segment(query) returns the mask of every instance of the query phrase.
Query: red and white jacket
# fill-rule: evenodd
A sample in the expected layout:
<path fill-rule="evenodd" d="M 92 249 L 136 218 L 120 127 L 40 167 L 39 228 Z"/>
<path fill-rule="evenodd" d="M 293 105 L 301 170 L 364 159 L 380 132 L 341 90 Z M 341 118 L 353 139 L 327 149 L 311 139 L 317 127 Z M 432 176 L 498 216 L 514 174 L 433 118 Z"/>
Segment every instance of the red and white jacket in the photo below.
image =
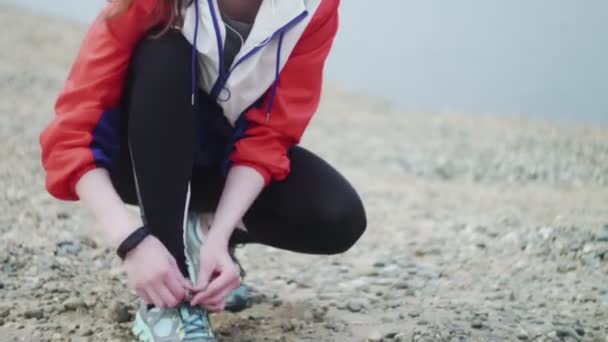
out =
<path fill-rule="evenodd" d="M 258 170 L 267 184 L 272 180 L 282 180 L 288 175 L 290 168 L 287 152 L 290 147 L 298 143 L 307 125 L 318 106 L 321 92 L 323 68 L 337 30 L 339 0 L 264 0 L 261 6 L 250 34 L 230 69 L 223 67 L 223 44 L 226 34 L 216 0 L 196 0 L 184 13 L 183 34 L 198 52 L 199 65 L 203 75 L 200 87 L 216 98 L 228 120 L 234 125 L 242 115 L 248 121 L 245 133 L 234 145 L 234 149 L 229 158 L 233 165 L 246 165 Z M 78 200 L 75 185 L 83 174 L 94 168 L 107 166 L 109 152 L 104 151 L 117 146 L 102 146 L 95 135 L 104 131 L 103 114 L 118 109 L 129 61 L 135 45 L 155 23 L 155 0 L 133 0 L 127 12 L 110 20 L 106 19 L 111 4 L 99 15 L 88 31 L 55 106 L 56 115 L 40 135 L 43 165 L 46 171 L 46 187 L 51 194 L 62 200 Z M 265 103 L 261 106 L 251 106 L 261 98 Z"/>

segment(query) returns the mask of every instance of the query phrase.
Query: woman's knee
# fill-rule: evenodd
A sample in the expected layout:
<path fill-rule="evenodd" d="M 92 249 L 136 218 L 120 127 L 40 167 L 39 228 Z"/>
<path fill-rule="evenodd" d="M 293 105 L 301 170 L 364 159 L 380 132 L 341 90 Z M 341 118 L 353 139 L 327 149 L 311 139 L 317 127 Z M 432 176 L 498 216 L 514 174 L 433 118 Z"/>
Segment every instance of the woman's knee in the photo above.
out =
<path fill-rule="evenodd" d="M 188 85 L 191 74 L 191 46 L 179 31 L 175 30 L 170 30 L 159 35 L 158 30 L 151 30 L 137 45 L 134 50 L 131 59 L 131 67 L 132 77 L 139 79 L 144 79 L 141 83 L 146 83 L 151 82 L 169 85 L 171 87 L 182 83 Z"/>
<path fill-rule="evenodd" d="M 322 206 L 319 217 L 324 235 L 323 240 L 325 243 L 326 254 L 337 254 L 346 252 L 358 241 L 365 231 L 367 226 L 367 220 L 365 210 L 362 201 L 356 193 L 344 198 L 342 198 L 338 201 L 333 201 Z"/>

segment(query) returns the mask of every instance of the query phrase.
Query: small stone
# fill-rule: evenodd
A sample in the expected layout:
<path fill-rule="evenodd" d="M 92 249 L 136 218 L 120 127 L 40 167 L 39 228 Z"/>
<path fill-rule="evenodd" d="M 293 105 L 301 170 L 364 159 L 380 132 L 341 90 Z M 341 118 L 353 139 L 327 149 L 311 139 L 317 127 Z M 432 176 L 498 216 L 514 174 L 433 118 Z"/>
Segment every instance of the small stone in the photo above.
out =
<path fill-rule="evenodd" d="M 373 267 L 378 268 L 382 268 L 386 266 L 386 263 L 382 261 L 376 261 L 373 265 Z"/>
<path fill-rule="evenodd" d="M 368 336 L 367 341 L 370 342 L 381 342 L 383 341 L 383 337 L 381 333 L 377 331 L 374 331 Z"/>
<path fill-rule="evenodd" d="M 347 305 L 348 310 L 354 313 L 357 313 L 363 311 L 365 308 L 365 304 L 361 302 L 355 301 L 350 301 Z"/>
<path fill-rule="evenodd" d="M 581 336 L 585 336 L 585 330 L 581 327 L 577 327 L 573 330 L 575 330 L 577 334 Z"/>
<path fill-rule="evenodd" d="M 281 299 L 276 299 L 272 300 L 272 306 L 274 307 L 278 307 L 282 305 L 283 303 Z"/>
<path fill-rule="evenodd" d="M 283 332 L 290 332 L 295 330 L 295 326 L 293 325 L 291 321 L 287 320 L 281 322 L 280 326 Z"/>
<path fill-rule="evenodd" d="M 44 314 L 42 309 L 41 308 L 37 308 L 35 309 L 31 309 L 27 310 L 23 313 L 23 317 L 27 319 L 36 318 L 36 319 L 40 319 L 44 317 Z"/>
<path fill-rule="evenodd" d="M 393 340 L 397 342 L 404 342 L 409 341 L 405 333 L 400 333 L 395 336 L 394 336 Z"/>
<path fill-rule="evenodd" d="M 70 342 L 88 342 L 92 341 L 91 338 L 87 337 L 82 337 L 83 336 L 79 337 L 71 337 Z"/>
<path fill-rule="evenodd" d="M 409 289 L 411 287 L 409 283 L 405 281 L 398 281 L 394 286 L 395 289 L 399 289 L 404 290 Z"/>
<path fill-rule="evenodd" d="M 336 322 L 328 322 L 324 324 L 324 327 L 329 330 L 336 332 L 340 332 L 343 328 L 344 327 Z"/>
<path fill-rule="evenodd" d="M 483 322 L 479 321 L 480 320 L 476 320 L 471 323 L 471 327 L 475 329 L 479 329 L 483 328 Z"/>
<path fill-rule="evenodd" d="M 78 244 L 72 241 L 68 240 L 64 240 L 57 243 L 57 247 L 72 255 L 76 255 L 80 252 L 81 248 Z"/>
<path fill-rule="evenodd" d="M 608 233 L 601 233 L 596 236 L 595 240 L 599 242 L 608 242 Z"/>
<path fill-rule="evenodd" d="M 419 325 L 424 326 L 429 324 L 429 322 L 425 320 L 421 320 L 416 323 Z"/>
<path fill-rule="evenodd" d="M 56 215 L 57 219 L 62 220 L 70 219 L 69 218 L 69 214 L 65 212 L 58 212 Z"/>
<path fill-rule="evenodd" d="M 316 307 L 304 313 L 306 317 L 307 315 L 307 320 L 312 321 L 318 323 L 323 322 L 325 318 L 325 316 L 328 310 L 327 307 Z"/>
<path fill-rule="evenodd" d="M 63 339 L 62 335 L 59 333 L 54 333 L 52 336 L 51 340 L 54 341 L 59 341 Z"/>
<path fill-rule="evenodd" d="M 10 314 L 10 307 L 0 307 L 0 318 L 4 318 L 9 316 Z"/>
<path fill-rule="evenodd" d="M 66 311 L 75 311 L 79 309 L 80 308 L 85 308 L 87 307 L 85 302 L 81 299 L 75 298 L 70 298 L 63 302 L 63 305 Z"/>
<path fill-rule="evenodd" d="M 80 243 L 83 245 L 88 247 L 92 249 L 96 249 L 98 248 L 98 244 L 95 240 L 90 237 L 86 236 L 85 236 L 80 239 Z"/>
<path fill-rule="evenodd" d="M 388 332 L 390 333 L 386 333 L 384 337 L 388 339 L 394 339 L 395 337 L 398 333 L 396 332 Z"/>
<path fill-rule="evenodd" d="M 413 312 L 409 312 L 408 315 L 409 316 L 413 318 L 419 317 L 421 314 L 421 312 L 419 311 L 411 311 Z"/>
<path fill-rule="evenodd" d="M 575 330 L 568 327 L 560 327 L 555 330 L 556 336 L 562 338 L 568 337 L 572 337 L 577 339 L 580 338 L 580 337 L 576 331 Z"/>
<path fill-rule="evenodd" d="M 109 319 L 114 322 L 119 323 L 124 323 L 130 321 L 131 317 L 128 306 L 120 301 L 115 301 L 111 306 L 109 310 Z"/>
<path fill-rule="evenodd" d="M 91 329 L 86 329 L 80 334 L 83 336 L 92 336 L 94 333 L 95 332 Z"/>
<path fill-rule="evenodd" d="M 518 333 L 516 337 L 520 340 L 524 341 L 529 339 L 529 338 L 528 334 L 524 332 L 519 332 L 521 333 Z"/>

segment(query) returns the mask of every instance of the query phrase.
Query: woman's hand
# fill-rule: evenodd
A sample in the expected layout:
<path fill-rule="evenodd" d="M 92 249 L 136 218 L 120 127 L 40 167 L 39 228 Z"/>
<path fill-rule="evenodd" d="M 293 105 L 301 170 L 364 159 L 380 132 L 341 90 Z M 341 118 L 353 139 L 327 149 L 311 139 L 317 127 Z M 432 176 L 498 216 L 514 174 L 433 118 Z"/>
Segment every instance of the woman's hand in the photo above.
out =
<path fill-rule="evenodd" d="M 227 241 L 223 238 L 217 235 L 210 234 L 208 238 L 201 248 L 200 255 L 200 265 L 198 282 L 196 286 L 193 290 L 196 294 L 191 301 L 190 305 L 201 305 L 210 312 L 220 312 L 224 310 L 226 300 L 230 292 L 235 289 L 240 285 L 240 277 L 238 268 L 232 259 L 228 252 Z"/>
<path fill-rule="evenodd" d="M 192 290 L 192 286 L 188 280 L 184 277 L 180 271 L 176 261 L 163 244 L 155 237 L 151 235 L 143 240 L 138 246 L 127 254 L 123 265 L 128 277 L 128 282 L 131 287 L 135 289 L 138 296 L 147 304 L 153 304 L 157 307 L 161 308 L 174 307 L 183 301 L 186 296 L 187 292 Z"/>

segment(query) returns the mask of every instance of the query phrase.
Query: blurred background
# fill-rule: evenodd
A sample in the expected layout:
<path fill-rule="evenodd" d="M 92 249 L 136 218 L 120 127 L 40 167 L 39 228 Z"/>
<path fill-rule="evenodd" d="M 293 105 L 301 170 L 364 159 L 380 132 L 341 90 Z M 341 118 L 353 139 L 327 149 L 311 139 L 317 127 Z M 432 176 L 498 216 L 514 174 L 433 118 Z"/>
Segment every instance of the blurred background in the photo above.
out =
<path fill-rule="evenodd" d="M 608 0 L 341 0 L 341 28 L 326 69 L 327 83 L 321 104 L 301 144 L 326 160 L 347 178 L 360 195 L 366 207 L 368 224 L 365 234 L 348 253 L 332 256 L 314 256 L 291 253 L 256 244 L 237 250 L 256 304 L 239 314 L 213 315 L 213 325 L 223 342 L 305 341 L 440 342 L 469 341 L 608 342 L 608 81 Z M 0 309 L 0 341 L 130 341 L 130 321 L 140 302 L 128 289 L 119 260 L 94 228 L 95 221 L 82 205 L 57 201 L 46 192 L 38 136 L 54 115 L 53 106 L 88 25 L 106 0 L 0 0 Z"/>
<path fill-rule="evenodd" d="M 348 0 L 341 3 L 341 30 L 328 64 L 327 73 L 329 80 L 363 93 L 385 99 L 407 111 L 504 115 L 563 120 L 572 120 L 608 124 L 608 2 L 601 0 L 572 1 L 568 0 L 496 1 L 463 0 L 455 2 L 436 0 L 405 1 L 401 0 L 361 1 Z M 89 0 L 76 2 L 72 0 L 0 0 L 85 22 L 91 21 L 105 0 Z"/>

